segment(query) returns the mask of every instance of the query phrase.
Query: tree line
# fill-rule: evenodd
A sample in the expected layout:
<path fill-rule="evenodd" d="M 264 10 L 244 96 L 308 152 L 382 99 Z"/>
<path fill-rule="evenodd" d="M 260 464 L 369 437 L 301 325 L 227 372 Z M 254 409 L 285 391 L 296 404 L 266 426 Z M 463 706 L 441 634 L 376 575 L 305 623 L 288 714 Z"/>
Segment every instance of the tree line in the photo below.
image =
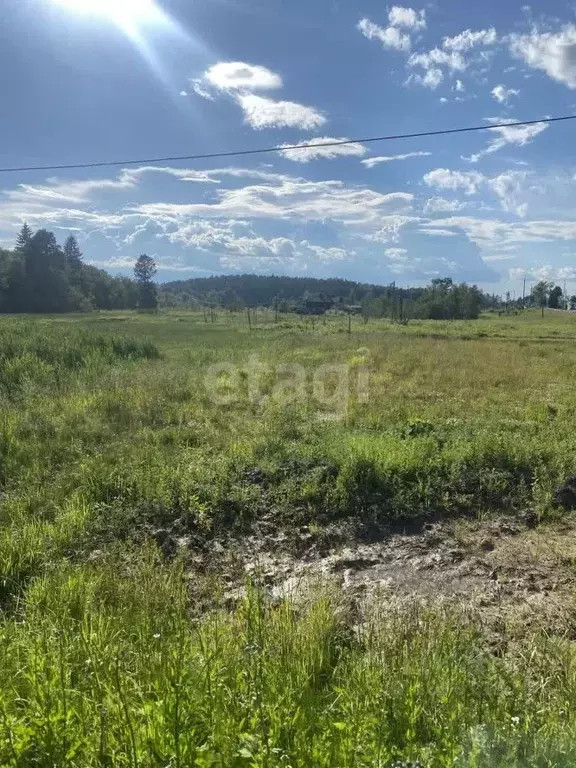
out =
<path fill-rule="evenodd" d="M 126 277 L 112 277 L 106 271 L 85 263 L 77 239 L 73 234 L 69 236 L 61 248 L 53 233 L 43 228 L 35 232 L 24 223 L 13 250 L 0 249 L 0 313 L 56 313 L 102 309 L 155 309 L 158 303 L 156 286 L 153 281 L 156 271 L 156 266 L 152 258 L 144 254 L 136 260 L 133 279 Z"/>
<path fill-rule="evenodd" d="M 397 287 L 394 283 L 385 286 L 361 283 L 340 279 L 322 279 L 251 275 L 247 274 L 193 279 L 168 283 L 162 286 L 161 302 L 164 306 L 201 308 L 207 306 L 233 311 L 261 306 L 275 307 L 279 312 L 295 312 L 301 314 L 320 314 L 331 311 L 351 312 L 369 317 L 390 317 L 400 320 L 412 318 L 447 319 L 472 319 L 478 317 L 481 311 L 491 306 L 493 299 L 475 286 L 454 283 L 451 278 L 434 279 L 429 286 L 406 288 Z"/>
<path fill-rule="evenodd" d="M 130 309 L 156 310 L 157 306 L 198 309 L 209 307 L 237 312 L 245 308 L 270 307 L 280 313 L 321 314 L 328 312 L 350 312 L 369 317 L 389 317 L 401 322 L 411 318 L 434 319 L 475 319 L 484 310 L 490 309 L 501 312 L 517 311 L 529 307 L 576 309 L 576 296 L 564 296 L 562 289 L 552 282 L 542 281 L 533 286 L 527 296 L 512 300 L 508 292 L 504 298 L 484 293 L 476 285 L 457 284 L 450 278 L 435 278 L 427 286 L 403 287 L 362 283 L 336 278 L 321 279 L 308 277 L 269 276 L 252 274 L 217 276 L 165 283 L 159 288 L 154 281 L 157 269 L 153 258 L 144 254 L 136 259 L 132 278 L 122 276 L 114 277 L 104 270 L 85 263 L 76 237 L 72 233 L 61 247 L 52 232 L 42 228 L 35 232 L 25 223 L 12 250 L 0 249 L 0 313 L 56 313 L 80 311 Z"/>

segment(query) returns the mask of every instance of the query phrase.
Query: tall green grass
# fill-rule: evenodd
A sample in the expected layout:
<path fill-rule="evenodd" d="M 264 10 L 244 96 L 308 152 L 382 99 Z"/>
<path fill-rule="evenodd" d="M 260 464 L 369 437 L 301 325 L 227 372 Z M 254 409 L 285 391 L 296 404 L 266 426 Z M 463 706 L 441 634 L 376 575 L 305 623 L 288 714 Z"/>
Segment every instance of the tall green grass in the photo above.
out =
<path fill-rule="evenodd" d="M 503 631 L 496 649 L 489 629 L 457 607 L 417 604 L 382 612 L 376 603 L 360 616 L 336 594 L 320 589 L 302 601 L 271 604 L 257 587 L 237 606 L 185 559 L 168 565 L 150 543 L 159 528 L 209 547 L 213 536 L 241 535 L 262 518 L 297 537 L 300 525 L 375 522 L 382 525 L 416 516 L 534 512 L 540 519 L 559 514 L 553 503 L 553 488 L 576 470 L 575 318 L 558 314 L 553 317 L 483 318 L 476 324 L 412 323 L 402 328 L 383 322 L 355 323 L 349 336 L 337 318 L 312 326 L 292 317 L 275 326 L 272 315 L 250 333 L 238 318 L 221 317 L 211 324 L 192 314 L 146 316 L 127 314 L 37 320 L 6 317 L 0 333 L 0 764 L 18 766 L 387 766 L 400 759 L 429 766 L 566 766 L 574 764 L 574 653 L 571 639 L 536 635 L 515 641 Z M 237 403 L 215 406 L 204 386 L 205 367 L 217 361 L 246 366 L 256 353 L 264 367 L 297 362 L 307 369 L 309 398 L 298 404 L 274 395 L 274 371 L 262 374 L 262 401 L 251 402 L 244 387 Z M 347 409 L 331 416 L 312 399 L 311 371 L 325 362 L 370 367 L 371 389 L 365 404 L 352 394 Z"/>
<path fill-rule="evenodd" d="M 216 593 L 209 611 L 190 601 L 180 566 L 163 567 L 149 551 L 137 555 L 114 556 L 89 566 L 56 568 L 30 586 L 26 600 L 1 629 L 0 757 L 2 765 L 75 766 L 388 766 L 398 759 L 429 766 L 570 766 L 576 758 L 576 690 L 574 649 L 569 641 L 536 636 L 501 655 L 493 652 L 473 619 L 454 608 L 409 605 L 383 613 L 373 607 L 360 622 L 338 595 L 317 589 L 298 602 L 271 603 L 253 586 L 232 612 L 223 609 Z"/>
<path fill-rule="evenodd" d="M 41 387 L 47 389 L 62 386 L 72 372 L 97 370 L 121 360 L 157 359 L 160 353 L 153 342 L 115 335 L 97 334 L 81 327 L 56 325 L 40 321 L 10 321 L 0 327 L 0 394 L 12 398 Z"/>

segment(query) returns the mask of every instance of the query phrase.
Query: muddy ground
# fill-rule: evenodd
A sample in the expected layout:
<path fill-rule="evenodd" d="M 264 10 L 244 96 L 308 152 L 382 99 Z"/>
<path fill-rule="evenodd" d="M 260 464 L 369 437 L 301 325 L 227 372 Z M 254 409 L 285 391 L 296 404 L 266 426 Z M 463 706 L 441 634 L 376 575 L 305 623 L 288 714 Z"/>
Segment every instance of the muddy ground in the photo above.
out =
<path fill-rule="evenodd" d="M 300 595 L 322 580 L 337 585 L 360 607 L 369 600 L 391 605 L 408 600 L 456 602 L 480 617 L 496 631 L 520 635 L 539 626 L 549 632 L 576 635 L 576 517 L 561 522 L 536 525 L 534 519 L 500 516 L 483 521 L 462 519 L 412 525 L 411 530 L 399 529 L 364 536 L 339 528 L 317 531 L 304 527 L 280 534 L 264 521 L 258 530 L 240 540 L 215 540 L 200 551 L 189 548 L 191 581 L 200 573 L 216 575 L 224 585 L 225 599 L 232 604 L 242 595 L 247 576 L 255 578 L 264 585 L 272 600 Z M 189 542 L 179 541 L 181 547 L 189 546 Z"/>

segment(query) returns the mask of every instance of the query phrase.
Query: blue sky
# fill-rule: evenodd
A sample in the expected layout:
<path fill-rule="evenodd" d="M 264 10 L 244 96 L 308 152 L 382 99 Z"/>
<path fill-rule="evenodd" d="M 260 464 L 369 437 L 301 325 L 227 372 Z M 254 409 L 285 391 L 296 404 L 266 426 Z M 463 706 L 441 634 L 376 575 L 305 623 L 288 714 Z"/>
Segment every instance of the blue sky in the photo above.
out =
<path fill-rule="evenodd" d="M 509 0 L 467 4 L 457 0 L 398 6 L 375 0 L 210 0 L 4 0 L 0 42 L 0 165 L 6 167 L 181 155 L 402 133 L 576 113 L 576 5 L 550 0 L 529 6 Z M 343 277 L 381 283 L 417 284 L 442 275 L 477 283 L 490 291 L 521 290 L 523 278 L 565 280 L 576 293 L 576 121 L 465 134 L 203 161 L 71 171 L 0 175 L 0 244 L 9 245 L 23 222 L 53 229 L 62 241 L 70 231 L 78 235 L 86 260 L 115 272 L 128 272 L 139 252 L 155 255 L 161 280 L 240 272 Z"/>

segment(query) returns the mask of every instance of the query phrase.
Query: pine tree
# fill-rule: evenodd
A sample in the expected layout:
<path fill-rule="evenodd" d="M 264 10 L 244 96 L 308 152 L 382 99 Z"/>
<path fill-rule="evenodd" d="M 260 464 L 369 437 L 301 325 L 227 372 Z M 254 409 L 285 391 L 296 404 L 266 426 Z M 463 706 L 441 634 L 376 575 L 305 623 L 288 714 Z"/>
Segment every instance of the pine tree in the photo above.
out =
<path fill-rule="evenodd" d="M 139 308 L 156 310 L 158 306 L 157 288 L 153 281 L 153 279 L 157 271 L 157 267 L 153 258 L 143 253 L 136 261 L 134 269 L 134 274 L 136 281 L 139 285 Z"/>
<path fill-rule="evenodd" d="M 69 307 L 69 284 L 66 272 L 66 259 L 53 234 L 46 230 L 39 230 L 32 238 L 24 253 L 24 263 L 26 286 L 26 311 L 37 312 L 66 312 Z"/>
<path fill-rule="evenodd" d="M 77 274 L 81 272 L 83 266 L 82 255 L 78 242 L 75 236 L 71 234 L 67 239 L 64 246 L 64 254 L 66 258 L 66 264 L 72 274 Z"/>
<path fill-rule="evenodd" d="M 33 236 L 33 232 L 26 222 L 25 222 L 17 237 L 16 244 L 16 251 L 23 253 L 30 244 Z"/>

